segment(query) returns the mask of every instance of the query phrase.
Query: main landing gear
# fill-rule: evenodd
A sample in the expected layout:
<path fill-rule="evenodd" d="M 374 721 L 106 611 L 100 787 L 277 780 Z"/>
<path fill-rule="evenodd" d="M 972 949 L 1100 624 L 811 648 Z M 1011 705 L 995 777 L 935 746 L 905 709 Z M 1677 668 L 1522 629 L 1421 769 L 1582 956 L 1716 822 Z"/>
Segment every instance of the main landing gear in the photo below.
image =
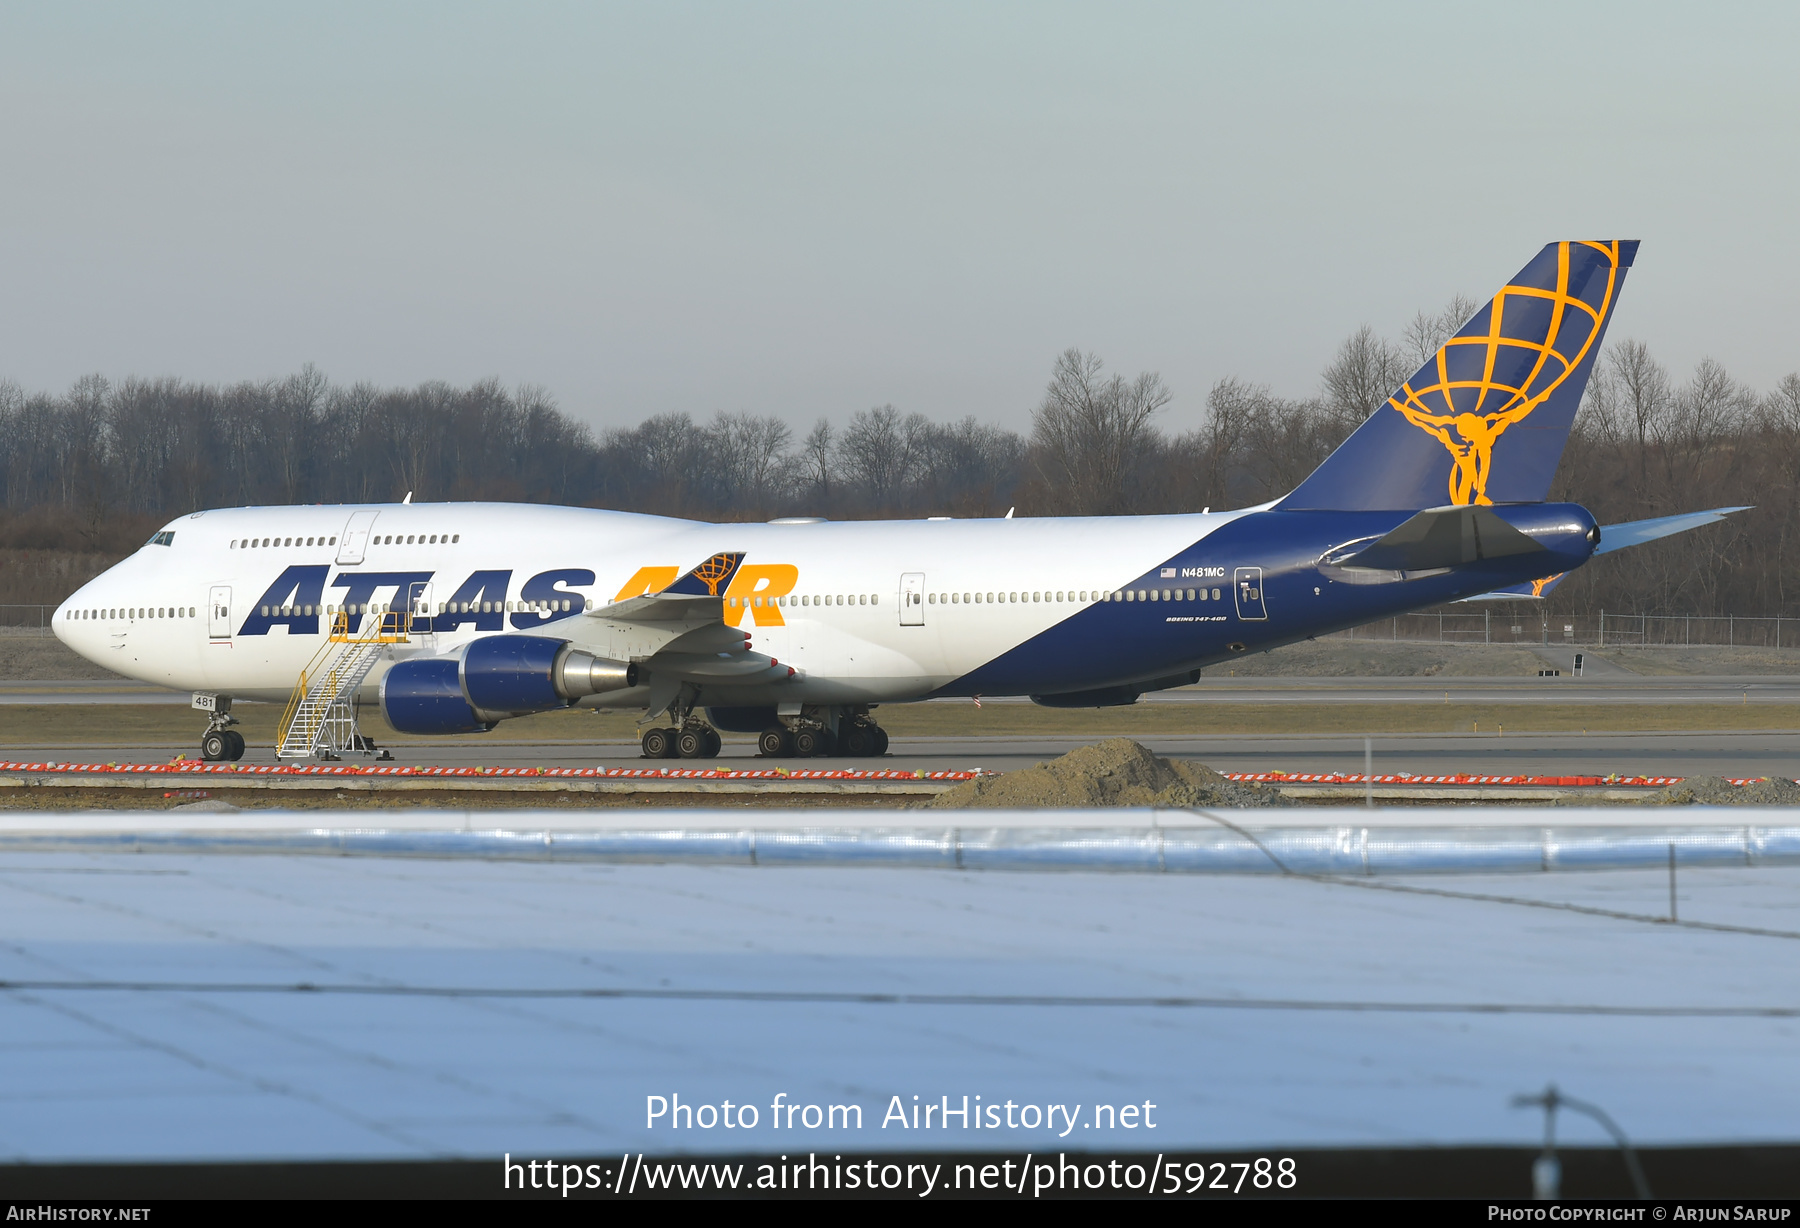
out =
<path fill-rule="evenodd" d="M 867 714 L 858 714 L 840 719 L 836 734 L 821 719 L 808 717 L 796 718 L 794 726 L 784 724 L 768 727 L 758 737 L 758 752 L 765 757 L 880 757 L 887 753 L 890 737 Z"/>
<path fill-rule="evenodd" d="M 722 746 L 722 739 L 716 730 L 702 723 L 690 722 L 679 729 L 666 727 L 647 730 L 642 736 L 641 743 L 642 757 L 649 759 L 681 758 L 686 759 L 709 759 L 717 756 Z"/>
<path fill-rule="evenodd" d="M 207 762 L 229 761 L 234 762 L 241 759 L 247 747 L 242 735 L 229 727 L 238 722 L 230 713 L 231 697 L 197 693 L 193 697 L 191 707 L 209 714 L 208 726 L 201 740 L 201 758 Z"/>

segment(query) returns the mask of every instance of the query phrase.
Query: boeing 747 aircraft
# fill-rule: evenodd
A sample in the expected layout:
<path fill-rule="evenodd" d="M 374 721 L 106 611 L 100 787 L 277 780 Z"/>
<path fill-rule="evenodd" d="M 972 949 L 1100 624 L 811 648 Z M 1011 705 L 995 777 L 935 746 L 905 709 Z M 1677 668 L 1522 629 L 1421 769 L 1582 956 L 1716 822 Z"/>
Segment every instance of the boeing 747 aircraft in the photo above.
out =
<path fill-rule="evenodd" d="M 198 511 L 171 522 L 135 554 L 79 590 L 54 615 L 55 634 L 84 657 L 128 677 L 191 691 L 208 718 L 201 756 L 236 760 L 245 748 L 230 711 L 233 699 L 287 702 L 280 753 L 326 757 L 370 746 L 355 730 L 356 711 L 373 704 L 396 731 L 466 735 L 513 717 L 568 707 L 641 710 L 645 756 L 716 756 L 720 730 L 756 732 L 764 755 L 883 754 L 887 744 L 875 707 L 936 697 L 1027 695 L 1044 706 L 1108 706 L 1195 681 L 1202 666 L 1420 608 L 1487 595 L 1532 598 L 1598 552 L 1714 522 L 1732 508 L 1602 529 L 1583 506 L 1544 502 L 1637 242 L 1555 242 L 1545 248 L 1289 496 L 1233 512 L 1128 517 L 717 524 L 582 508 L 474 503 L 268 507 Z"/>

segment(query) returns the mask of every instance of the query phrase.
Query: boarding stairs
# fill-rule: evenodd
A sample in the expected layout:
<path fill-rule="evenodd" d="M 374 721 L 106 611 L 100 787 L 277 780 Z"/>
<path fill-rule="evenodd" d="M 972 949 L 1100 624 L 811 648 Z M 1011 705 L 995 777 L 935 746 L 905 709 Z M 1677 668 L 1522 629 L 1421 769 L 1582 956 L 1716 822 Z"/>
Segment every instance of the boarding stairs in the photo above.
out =
<path fill-rule="evenodd" d="M 346 612 L 336 613 L 326 642 L 301 674 L 283 716 L 277 754 L 279 758 L 303 758 L 338 759 L 344 752 L 369 748 L 357 732 L 354 705 L 354 695 L 390 645 L 409 643 L 410 612 L 388 611 L 374 616 L 367 629 L 351 634 Z"/>

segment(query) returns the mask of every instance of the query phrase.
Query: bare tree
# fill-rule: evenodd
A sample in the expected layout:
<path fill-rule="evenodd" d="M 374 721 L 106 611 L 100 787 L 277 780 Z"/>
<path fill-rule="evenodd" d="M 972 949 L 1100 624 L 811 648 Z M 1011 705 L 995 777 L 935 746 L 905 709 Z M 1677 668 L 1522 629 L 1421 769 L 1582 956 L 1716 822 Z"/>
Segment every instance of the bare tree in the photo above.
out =
<path fill-rule="evenodd" d="M 1415 371 L 1435 356 L 1444 343 L 1470 321 L 1484 303 L 1459 293 L 1434 315 L 1420 310 L 1402 334 L 1402 348 L 1405 358 Z"/>
<path fill-rule="evenodd" d="M 833 462 L 836 445 L 834 429 L 828 420 L 820 419 L 802 444 L 803 464 L 806 480 L 813 488 L 816 497 L 827 498 L 831 495 Z"/>
<path fill-rule="evenodd" d="M 1670 408 L 1671 396 L 1666 370 L 1651 357 L 1647 347 L 1641 342 L 1627 340 L 1611 348 L 1608 358 L 1608 373 L 1620 399 L 1618 410 L 1625 428 L 1636 445 L 1641 461 L 1647 464 L 1648 444 L 1663 430 L 1662 423 Z"/>
<path fill-rule="evenodd" d="M 968 515 L 991 515 L 1004 506 L 999 500 L 1009 496 L 1016 482 L 1024 452 L 1023 441 L 1012 432 L 979 423 L 972 416 L 946 426 L 932 426 L 925 432 L 919 467 L 919 498 L 907 510 Z"/>
<path fill-rule="evenodd" d="M 1323 409 L 1345 436 L 1374 414 L 1414 370 L 1401 350 L 1378 336 L 1370 326 L 1363 325 L 1343 343 L 1334 359 L 1323 372 Z"/>
<path fill-rule="evenodd" d="M 1102 359 L 1071 348 L 1058 357 L 1043 399 L 1033 415 L 1032 445 L 1036 466 L 1053 505 L 1082 515 L 1103 515 L 1125 511 L 1131 502 L 1128 480 L 1150 438 L 1152 416 L 1172 398 L 1157 373 L 1144 373 L 1128 382 L 1121 376 L 1104 377 Z"/>
<path fill-rule="evenodd" d="M 1267 386 L 1246 384 L 1234 377 L 1215 382 L 1207 397 L 1203 446 L 1206 477 L 1202 506 L 1227 506 L 1229 474 L 1258 418 L 1268 413 L 1272 397 Z"/>
<path fill-rule="evenodd" d="M 931 424 L 920 414 L 903 415 L 892 405 L 887 404 L 856 414 L 837 445 L 836 456 L 842 480 L 850 484 L 859 502 L 872 509 L 889 508 L 905 485 L 915 478 Z"/>
<path fill-rule="evenodd" d="M 789 454 L 792 430 L 777 418 L 743 414 L 731 415 L 720 412 L 706 432 L 713 462 L 712 471 L 722 503 L 735 511 L 761 518 L 787 494 L 797 464 Z"/>

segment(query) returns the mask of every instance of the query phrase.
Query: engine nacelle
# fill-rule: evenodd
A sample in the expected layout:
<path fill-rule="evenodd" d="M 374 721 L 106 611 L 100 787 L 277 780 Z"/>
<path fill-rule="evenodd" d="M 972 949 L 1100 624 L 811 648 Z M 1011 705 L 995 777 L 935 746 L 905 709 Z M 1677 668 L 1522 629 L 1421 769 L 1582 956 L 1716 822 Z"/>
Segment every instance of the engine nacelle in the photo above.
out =
<path fill-rule="evenodd" d="M 554 673 L 557 691 L 570 701 L 593 695 L 626 690 L 638 686 L 638 665 L 597 657 L 587 651 L 570 647 L 559 656 Z"/>
<path fill-rule="evenodd" d="M 624 690 L 636 685 L 637 666 L 597 657 L 562 640 L 522 635 L 498 635 L 475 640 L 453 656 L 400 662 L 391 668 L 380 686 L 383 714 L 397 731 L 420 734 L 483 732 L 502 719 L 562 708 L 585 696 Z"/>
<path fill-rule="evenodd" d="M 459 662 L 454 658 L 428 658 L 398 662 L 389 669 L 380 682 L 380 703 L 385 720 L 397 731 L 413 734 L 454 734 L 488 731 L 494 723 L 478 716 L 463 693 L 459 676 Z"/>
<path fill-rule="evenodd" d="M 474 710 L 491 720 L 546 711 L 567 706 L 568 698 L 558 693 L 554 677 L 554 667 L 568 642 L 536 636 L 502 635 L 476 639 L 461 652 L 461 678 L 463 690 Z"/>

